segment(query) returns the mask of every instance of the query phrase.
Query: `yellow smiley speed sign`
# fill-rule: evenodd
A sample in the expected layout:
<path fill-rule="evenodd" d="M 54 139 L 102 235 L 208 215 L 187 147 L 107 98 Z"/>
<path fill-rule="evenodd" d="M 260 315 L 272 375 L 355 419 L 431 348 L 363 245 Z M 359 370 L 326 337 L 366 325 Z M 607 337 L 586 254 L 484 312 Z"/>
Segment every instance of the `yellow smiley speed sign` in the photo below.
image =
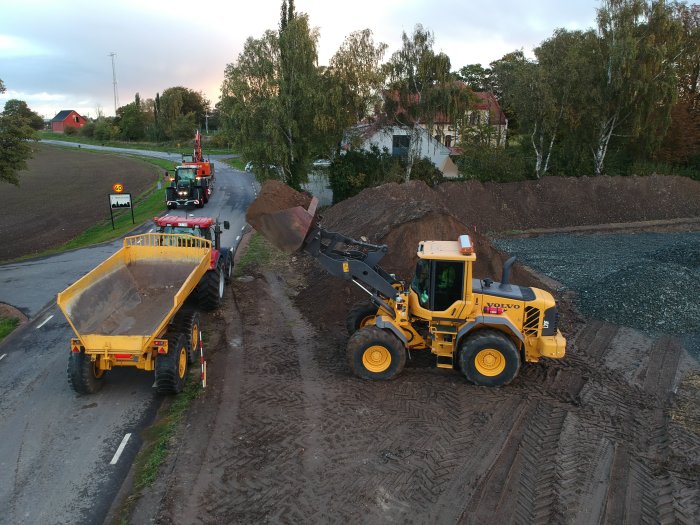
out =
<path fill-rule="evenodd" d="M 122 193 L 124 190 L 124 188 L 122 184 L 120 183 L 115 183 L 112 188 L 115 193 Z"/>

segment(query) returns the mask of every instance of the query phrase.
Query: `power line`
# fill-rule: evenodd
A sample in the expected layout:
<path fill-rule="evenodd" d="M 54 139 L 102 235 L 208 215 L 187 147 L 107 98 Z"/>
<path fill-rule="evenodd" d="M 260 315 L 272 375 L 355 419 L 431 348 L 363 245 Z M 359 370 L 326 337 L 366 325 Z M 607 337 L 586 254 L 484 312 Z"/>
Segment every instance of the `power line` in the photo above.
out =
<path fill-rule="evenodd" d="M 113 80 L 114 102 L 114 108 L 115 116 L 117 115 L 118 99 L 117 80 L 116 76 L 115 61 L 116 53 L 112 52 L 107 56 L 111 57 L 112 64 Z"/>

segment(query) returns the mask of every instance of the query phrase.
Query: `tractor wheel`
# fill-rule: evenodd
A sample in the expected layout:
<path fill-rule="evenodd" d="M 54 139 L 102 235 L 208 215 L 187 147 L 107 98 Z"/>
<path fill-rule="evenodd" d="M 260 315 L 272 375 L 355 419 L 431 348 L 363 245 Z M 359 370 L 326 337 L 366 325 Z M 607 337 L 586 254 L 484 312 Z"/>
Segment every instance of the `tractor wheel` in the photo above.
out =
<path fill-rule="evenodd" d="M 230 283 L 233 273 L 233 258 L 230 251 L 227 250 L 224 263 L 224 275 L 225 283 Z"/>
<path fill-rule="evenodd" d="M 176 192 L 174 188 L 170 187 L 166 188 L 166 202 L 169 201 L 175 201 L 176 199 Z M 178 206 L 176 205 L 171 204 L 167 205 L 168 210 L 169 209 L 174 209 Z"/>
<path fill-rule="evenodd" d="M 158 393 L 167 395 L 176 394 L 182 391 L 184 387 L 187 373 L 188 364 L 187 340 L 184 334 L 178 333 L 168 334 L 168 350 L 167 354 L 158 354 L 156 358 L 155 367 L 155 378 L 156 388 Z"/>
<path fill-rule="evenodd" d="M 378 312 L 378 307 L 371 302 L 363 301 L 355 304 L 349 312 L 346 318 L 346 328 L 350 336 L 363 327 L 374 323 L 374 319 Z"/>
<path fill-rule="evenodd" d="M 204 199 L 203 190 L 200 188 L 198 188 L 195 193 L 195 197 L 198 201 L 198 204 L 195 206 L 198 208 L 203 208 L 205 203 Z"/>
<path fill-rule="evenodd" d="M 469 381 L 480 386 L 499 386 L 507 384 L 515 378 L 519 371 L 521 361 L 519 353 L 513 341 L 505 334 L 496 330 L 481 330 L 468 337 L 461 343 L 459 353 L 459 365 L 462 372 Z"/>
<path fill-rule="evenodd" d="M 381 380 L 394 379 L 403 369 L 406 362 L 406 351 L 401 342 L 392 334 L 375 326 L 367 326 L 356 331 L 350 338 L 347 345 L 347 357 L 349 365 L 354 374 L 363 379 Z"/>
<path fill-rule="evenodd" d="M 74 391 L 79 394 L 92 394 L 97 392 L 103 387 L 102 377 L 103 379 L 105 371 L 97 369 L 97 363 L 91 360 L 91 358 L 82 351 L 78 353 L 71 353 L 69 357 L 68 370 L 68 379 Z"/>
<path fill-rule="evenodd" d="M 201 322 L 199 313 L 196 310 L 184 309 L 177 313 L 173 321 L 173 329 L 185 335 L 188 359 L 188 363 L 192 364 L 198 361 L 199 340 L 201 328 Z"/>
<path fill-rule="evenodd" d="M 224 271 L 221 263 L 214 269 L 208 271 L 202 279 L 199 285 L 199 300 L 202 309 L 209 311 L 214 310 L 220 306 L 223 300 L 225 281 Z"/>

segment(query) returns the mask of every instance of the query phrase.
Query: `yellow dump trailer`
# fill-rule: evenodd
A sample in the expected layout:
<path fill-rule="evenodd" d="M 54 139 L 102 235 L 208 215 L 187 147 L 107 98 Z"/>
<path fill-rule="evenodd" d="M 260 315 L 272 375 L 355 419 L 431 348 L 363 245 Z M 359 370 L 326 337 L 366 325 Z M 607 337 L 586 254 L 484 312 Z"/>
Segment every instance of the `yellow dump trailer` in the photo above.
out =
<path fill-rule="evenodd" d="M 128 366 L 155 372 L 156 386 L 160 393 L 176 393 L 183 389 L 188 364 L 195 359 L 200 327 L 199 315 L 196 310 L 181 307 L 210 270 L 212 242 L 200 237 L 151 233 L 124 238 L 124 247 L 58 295 L 57 302 L 74 331 L 77 338 L 72 339 L 68 371 L 69 381 L 76 392 L 84 394 L 96 392 L 101 386 L 104 373 L 117 366 Z"/>

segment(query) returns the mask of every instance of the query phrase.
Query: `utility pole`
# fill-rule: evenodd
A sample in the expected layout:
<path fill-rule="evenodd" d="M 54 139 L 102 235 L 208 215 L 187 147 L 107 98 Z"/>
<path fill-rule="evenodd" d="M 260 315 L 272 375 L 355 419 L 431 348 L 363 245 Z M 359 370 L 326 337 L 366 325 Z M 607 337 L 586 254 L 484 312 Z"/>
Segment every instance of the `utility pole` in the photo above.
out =
<path fill-rule="evenodd" d="M 111 57 L 112 64 L 113 80 L 114 102 L 114 106 L 115 116 L 117 115 L 118 99 L 117 81 L 116 77 L 115 60 L 116 53 L 112 52 L 107 56 Z"/>

